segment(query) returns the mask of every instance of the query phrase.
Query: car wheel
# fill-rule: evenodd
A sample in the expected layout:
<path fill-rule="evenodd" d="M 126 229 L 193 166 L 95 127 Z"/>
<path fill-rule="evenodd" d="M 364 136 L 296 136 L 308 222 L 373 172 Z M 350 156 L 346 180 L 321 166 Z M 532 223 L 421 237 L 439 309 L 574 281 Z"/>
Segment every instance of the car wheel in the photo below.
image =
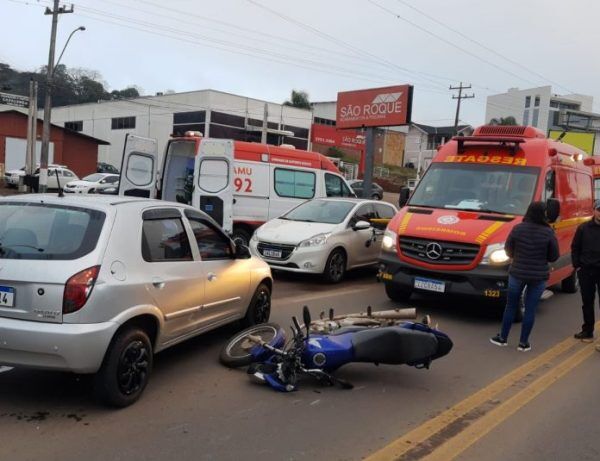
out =
<path fill-rule="evenodd" d="M 379 194 L 375 193 L 373 193 L 371 197 L 374 200 L 381 200 L 382 198 Z"/>
<path fill-rule="evenodd" d="M 344 277 L 346 270 L 346 256 L 343 250 L 338 248 L 333 251 L 329 256 L 326 263 L 323 275 L 326 280 L 330 283 L 337 283 L 341 281 Z"/>
<path fill-rule="evenodd" d="M 147 334 L 141 328 L 129 328 L 120 332 L 113 338 L 100 369 L 94 378 L 94 393 L 99 400 L 108 405 L 118 407 L 126 407 L 136 402 L 140 397 L 148 383 L 153 363 L 153 352 L 151 343 Z"/>
<path fill-rule="evenodd" d="M 566 293 L 576 293 L 579 289 L 579 280 L 577 276 L 577 272 L 575 270 L 571 275 L 562 281 L 561 286 L 562 291 Z"/>
<path fill-rule="evenodd" d="M 409 300 L 412 294 L 412 289 L 401 288 L 391 283 L 384 283 L 386 294 L 392 301 L 400 302 L 404 302 Z"/>
<path fill-rule="evenodd" d="M 232 239 L 236 245 L 241 245 L 249 247 L 249 243 L 251 238 L 251 232 L 248 232 L 245 228 L 241 227 L 237 227 L 233 229 Z"/>
<path fill-rule="evenodd" d="M 244 328 L 259 324 L 268 322 L 270 316 L 271 306 L 271 291 L 268 285 L 264 283 L 261 283 L 256 290 L 248 308 L 246 314 L 241 323 Z"/>

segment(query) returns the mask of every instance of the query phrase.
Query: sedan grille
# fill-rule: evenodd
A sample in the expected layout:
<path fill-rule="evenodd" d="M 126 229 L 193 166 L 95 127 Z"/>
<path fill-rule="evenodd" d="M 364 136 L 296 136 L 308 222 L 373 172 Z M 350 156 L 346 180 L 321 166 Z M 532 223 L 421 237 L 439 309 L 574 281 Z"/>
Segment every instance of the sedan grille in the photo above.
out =
<path fill-rule="evenodd" d="M 257 248 L 260 254 L 265 257 L 270 259 L 279 260 L 285 260 L 289 258 L 295 249 L 295 245 L 277 244 L 279 243 L 262 242 L 262 241 L 258 243 Z"/>
<path fill-rule="evenodd" d="M 408 257 L 431 264 L 448 265 L 466 265 L 472 263 L 478 254 L 480 249 L 479 245 L 455 242 L 433 240 L 403 236 L 399 238 L 400 248 L 402 254 Z"/>

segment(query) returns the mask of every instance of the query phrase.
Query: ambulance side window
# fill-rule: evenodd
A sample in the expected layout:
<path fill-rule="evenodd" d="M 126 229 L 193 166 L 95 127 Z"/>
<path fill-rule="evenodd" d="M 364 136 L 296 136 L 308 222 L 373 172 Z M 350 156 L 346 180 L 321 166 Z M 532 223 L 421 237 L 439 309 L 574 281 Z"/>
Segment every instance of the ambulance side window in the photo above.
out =
<path fill-rule="evenodd" d="M 278 196 L 282 197 L 286 197 L 306 199 L 313 199 L 315 192 L 315 187 L 316 177 L 315 173 L 303 171 L 279 168 L 276 168 L 274 172 L 274 189 Z"/>
<path fill-rule="evenodd" d="M 547 172 L 545 180 L 545 187 L 543 193 L 543 202 L 550 198 L 555 198 L 555 170 L 551 170 Z"/>

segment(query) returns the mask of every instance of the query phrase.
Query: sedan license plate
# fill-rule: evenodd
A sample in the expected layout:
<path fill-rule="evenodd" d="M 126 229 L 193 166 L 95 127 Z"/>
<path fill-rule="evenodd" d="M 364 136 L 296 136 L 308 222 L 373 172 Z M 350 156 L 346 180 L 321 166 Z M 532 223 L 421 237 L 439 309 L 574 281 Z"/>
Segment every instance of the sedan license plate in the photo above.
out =
<path fill-rule="evenodd" d="M 14 307 L 14 298 L 15 292 L 14 288 L 4 286 L 0 286 L 0 307 Z"/>
<path fill-rule="evenodd" d="M 281 258 L 282 256 L 282 252 L 281 250 L 265 249 L 264 248 L 263 254 L 264 256 L 274 258 Z"/>
<path fill-rule="evenodd" d="M 422 278 L 415 278 L 414 283 L 414 288 L 430 291 L 442 293 L 446 292 L 445 291 L 445 283 L 440 281 L 430 279 Z"/>

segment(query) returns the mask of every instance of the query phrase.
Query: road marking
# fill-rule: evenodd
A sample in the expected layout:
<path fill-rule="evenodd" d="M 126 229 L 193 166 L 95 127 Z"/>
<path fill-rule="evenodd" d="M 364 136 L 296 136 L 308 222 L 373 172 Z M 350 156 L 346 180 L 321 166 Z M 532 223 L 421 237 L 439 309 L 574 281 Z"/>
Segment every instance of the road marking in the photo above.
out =
<path fill-rule="evenodd" d="M 595 353 L 593 344 L 589 344 L 566 359 L 530 384 L 525 388 L 494 409 L 490 411 L 457 435 L 443 444 L 422 460 L 426 461 L 451 461 L 515 413 L 565 375 Z"/>
<path fill-rule="evenodd" d="M 331 290 L 318 293 L 280 298 L 274 298 L 272 303 L 299 303 L 308 301 L 316 299 L 320 299 L 334 297 L 362 292 L 366 290 L 376 286 L 374 283 L 372 284 L 366 285 L 359 288 Z"/>
<path fill-rule="evenodd" d="M 460 419 L 493 400 L 495 396 L 505 391 L 515 384 L 542 367 L 550 367 L 552 362 L 581 342 L 571 337 L 559 343 L 540 355 L 505 375 L 489 385 L 483 388 L 434 418 L 429 420 L 386 446 L 365 459 L 365 461 L 386 461 L 399 459 L 412 450 L 416 449 L 422 443 L 427 441 L 454 423 L 462 427 L 461 423 L 468 424 Z M 595 326 L 600 329 L 600 321 Z M 475 414 L 474 418 L 481 416 Z"/>

